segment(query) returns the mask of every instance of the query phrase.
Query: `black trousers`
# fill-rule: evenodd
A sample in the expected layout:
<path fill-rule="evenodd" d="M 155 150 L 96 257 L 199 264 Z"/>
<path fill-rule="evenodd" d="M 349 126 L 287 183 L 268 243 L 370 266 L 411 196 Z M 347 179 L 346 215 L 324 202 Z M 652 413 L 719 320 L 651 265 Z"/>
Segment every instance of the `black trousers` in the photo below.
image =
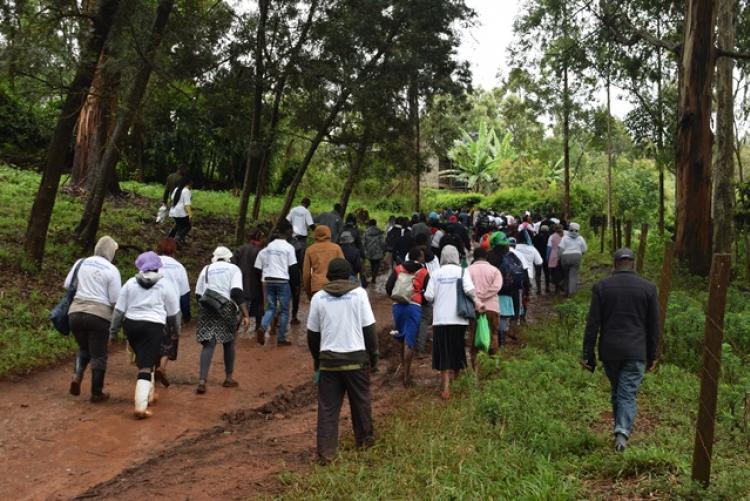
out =
<path fill-rule="evenodd" d="M 338 443 L 338 428 L 340 412 L 343 401 L 344 395 L 348 395 L 350 406 L 352 423 L 357 447 L 370 446 L 374 441 L 374 434 L 371 409 L 369 366 L 358 370 L 346 371 L 329 371 L 321 370 L 318 388 L 317 450 L 319 458 L 326 460 L 332 460 L 336 455 Z"/>
<path fill-rule="evenodd" d="M 172 219 L 174 219 L 175 225 L 170 232 L 169 235 L 170 238 L 174 238 L 178 240 L 184 240 L 191 228 L 191 225 L 189 217 L 176 217 Z"/>
<path fill-rule="evenodd" d="M 77 355 L 75 371 L 81 375 L 90 361 L 92 370 L 106 370 L 107 364 L 107 346 L 110 322 L 100 317 L 86 313 L 74 312 L 69 315 L 69 321 L 71 330 L 79 347 Z"/>
<path fill-rule="evenodd" d="M 378 275 L 380 268 L 381 259 L 370 259 L 369 262 L 370 262 L 371 274 L 371 281 L 372 279 L 373 283 Z"/>
<path fill-rule="evenodd" d="M 159 323 L 144 321 L 125 319 L 123 326 L 128 342 L 136 356 L 136 364 L 139 370 L 139 379 L 146 379 L 146 374 L 149 374 L 148 380 L 150 380 L 150 373 L 156 365 L 160 354 L 160 342 L 165 326 Z"/>

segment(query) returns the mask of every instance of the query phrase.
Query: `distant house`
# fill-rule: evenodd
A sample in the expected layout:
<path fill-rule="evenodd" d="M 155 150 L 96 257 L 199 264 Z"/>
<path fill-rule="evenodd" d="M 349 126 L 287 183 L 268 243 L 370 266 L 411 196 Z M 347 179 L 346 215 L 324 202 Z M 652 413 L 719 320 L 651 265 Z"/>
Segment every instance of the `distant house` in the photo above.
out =
<path fill-rule="evenodd" d="M 457 180 L 451 177 L 439 175 L 444 171 L 452 169 L 452 161 L 446 158 L 441 158 L 431 153 L 424 161 L 430 168 L 422 176 L 421 183 L 422 187 L 428 188 L 441 189 L 456 191 L 467 191 L 466 183 Z"/>

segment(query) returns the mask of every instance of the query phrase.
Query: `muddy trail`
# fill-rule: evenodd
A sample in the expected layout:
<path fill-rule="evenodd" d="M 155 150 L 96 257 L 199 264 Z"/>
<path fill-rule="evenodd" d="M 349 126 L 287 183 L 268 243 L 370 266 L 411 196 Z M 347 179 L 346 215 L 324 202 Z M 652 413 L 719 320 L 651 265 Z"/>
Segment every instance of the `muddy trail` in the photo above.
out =
<path fill-rule="evenodd" d="M 132 417 L 132 399 L 136 372 L 122 346 L 110 353 L 105 391 L 111 394 L 110 402 L 92 405 L 87 399 L 90 381 L 88 372 L 79 398 L 67 394 L 72 367 L 59 365 L 13 381 L 1 382 L 0 430 L 0 499 L 140 498 L 159 499 L 244 499 L 282 492 L 284 473 L 303 473 L 311 468 L 315 457 L 316 389 L 312 382 L 312 364 L 302 325 L 290 327 L 291 347 L 262 347 L 247 335 L 238 338 L 235 376 L 241 387 L 226 389 L 220 384 L 223 379 L 223 355 L 220 349 L 215 352 L 206 395 L 195 394 L 200 346 L 194 339 L 194 323 L 184 329 L 178 360 L 168 366 L 170 388 L 158 387 L 158 399 L 150 419 L 139 421 Z M 414 376 L 417 389 L 404 390 L 394 375 L 399 361 L 389 334 L 391 301 L 382 294 L 382 283 L 379 291 L 369 290 L 381 337 L 381 364 L 372 381 L 373 410 L 376 426 L 406 394 L 436 395 L 437 378 L 431 369 L 429 354 L 415 360 Z M 340 429 L 342 450 L 353 445 L 347 403 L 343 404 Z M 550 298 L 536 298 L 535 318 L 549 317 Z M 303 300 L 300 318 L 305 319 L 307 303 Z"/>

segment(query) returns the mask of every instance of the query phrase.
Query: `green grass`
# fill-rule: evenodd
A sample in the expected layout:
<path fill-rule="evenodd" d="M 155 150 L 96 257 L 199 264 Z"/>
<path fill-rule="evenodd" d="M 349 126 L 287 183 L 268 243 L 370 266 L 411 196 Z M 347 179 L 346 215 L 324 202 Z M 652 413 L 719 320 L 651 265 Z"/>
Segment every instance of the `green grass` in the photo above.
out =
<path fill-rule="evenodd" d="M 711 488 L 705 490 L 689 480 L 700 383 L 692 371 L 672 364 L 660 365 L 658 371 L 645 377 L 639 398 L 639 414 L 630 446 L 622 456 L 612 452 L 609 394 L 609 385 L 600 367 L 593 376 L 578 366 L 582 331 L 590 295 L 590 283 L 606 273 L 608 258 L 590 254 L 583 275 L 587 286 L 573 299 L 557 306 L 551 318 L 528 328 L 523 335 L 529 346 L 499 360 L 481 356 L 480 383 L 466 376 L 459 380 L 454 400 L 446 404 L 436 400 L 430 389 L 417 390 L 394 401 L 401 406 L 380 425 L 378 443 L 371 451 L 356 451 L 347 441 L 338 460 L 332 465 L 314 468 L 312 474 L 283 476 L 288 488 L 279 499 L 615 499 L 750 499 L 750 433 L 738 412 L 730 412 L 736 398 L 750 389 L 747 382 L 721 384 Z M 696 281 L 677 278 L 678 287 L 697 287 Z M 748 375 L 746 362 L 742 362 L 740 374 Z"/>
<path fill-rule="evenodd" d="M 0 292 L 0 376 L 21 373 L 66 357 L 73 351 L 75 343 L 52 329 L 47 319 L 48 310 L 60 299 L 65 275 L 76 259 L 82 256 L 82 252 L 73 240 L 73 231 L 83 212 L 82 199 L 62 193 L 58 194 L 49 230 L 43 269 L 39 272 L 25 260 L 22 245 L 26 225 L 40 178 L 36 172 L 17 170 L 0 164 L 0 260 L 0 268 L 4 275 Z M 105 202 L 99 235 L 110 234 L 120 243 L 144 250 L 151 249 L 169 227 L 169 223 L 159 227 L 154 221 L 163 191 L 162 185 L 122 182 L 122 187 L 132 195 L 123 200 Z M 195 217 L 192 243 L 188 252 L 180 257 L 193 281 L 202 266 L 206 264 L 214 247 L 220 244 L 232 246 L 234 225 L 239 207 L 239 198 L 228 192 L 215 192 L 195 189 L 193 199 Z M 133 264 L 137 250 L 119 251 L 115 263 L 119 268 L 124 281 L 135 272 Z M 261 220 L 276 218 L 283 204 L 282 196 L 264 198 Z M 332 198 L 313 198 L 312 211 L 316 213 L 330 210 L 336 200 Z M 383 210 L 371 210 L 371 215 L 379 219 L 382 226 L 389 214 Z M 366 201 L 355 197 L 350 204 L 351 210 L 371 205 Z"/>

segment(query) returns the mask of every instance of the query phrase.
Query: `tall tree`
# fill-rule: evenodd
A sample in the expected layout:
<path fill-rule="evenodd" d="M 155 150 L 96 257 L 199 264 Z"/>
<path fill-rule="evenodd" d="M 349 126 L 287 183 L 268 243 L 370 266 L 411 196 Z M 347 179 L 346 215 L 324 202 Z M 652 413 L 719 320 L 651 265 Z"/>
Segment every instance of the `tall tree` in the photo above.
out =
<path fill-rule="evenodd" d="M 108 141 L 100 162 L 96 169 L 96 175 L 92 190 L 87 199 L 82 217 L 76 229 L 76 236 L 84 248 L 92 248 L 96 238 L 103 204 L 109 182 L 115 171 L 116 165 L 125 146 L 128 132 L 143 99 L 154 65 L 154 59 L 161 43 L 168 21 L 174 5 L 174 0 L 159 0 L 156 10 L 156 15 L 145 47 L 142 52 L 142 57 L 129 88 L 122 110 L 119 114 L 111 136 Z"/>
<path fill-rule="evenodd" d="M 66 97 L 60 111 L 54 133 L 47 150 L 47 155 L 40 185 L 31 210 L 24 240 L 25 251 L 37 266 L 41 268 L 48 229 L 62 172 L 65 167 L 66 159 L 70 147 L 70 143 L 77 118 L 93 80 L 100 53 L 105 44 L 119 6 L 119 0 L 101 0 L 96 14 L 92 20 L 92 28 L 85 44 L 82 48 L 76 73 L 68 89 Z"/>

